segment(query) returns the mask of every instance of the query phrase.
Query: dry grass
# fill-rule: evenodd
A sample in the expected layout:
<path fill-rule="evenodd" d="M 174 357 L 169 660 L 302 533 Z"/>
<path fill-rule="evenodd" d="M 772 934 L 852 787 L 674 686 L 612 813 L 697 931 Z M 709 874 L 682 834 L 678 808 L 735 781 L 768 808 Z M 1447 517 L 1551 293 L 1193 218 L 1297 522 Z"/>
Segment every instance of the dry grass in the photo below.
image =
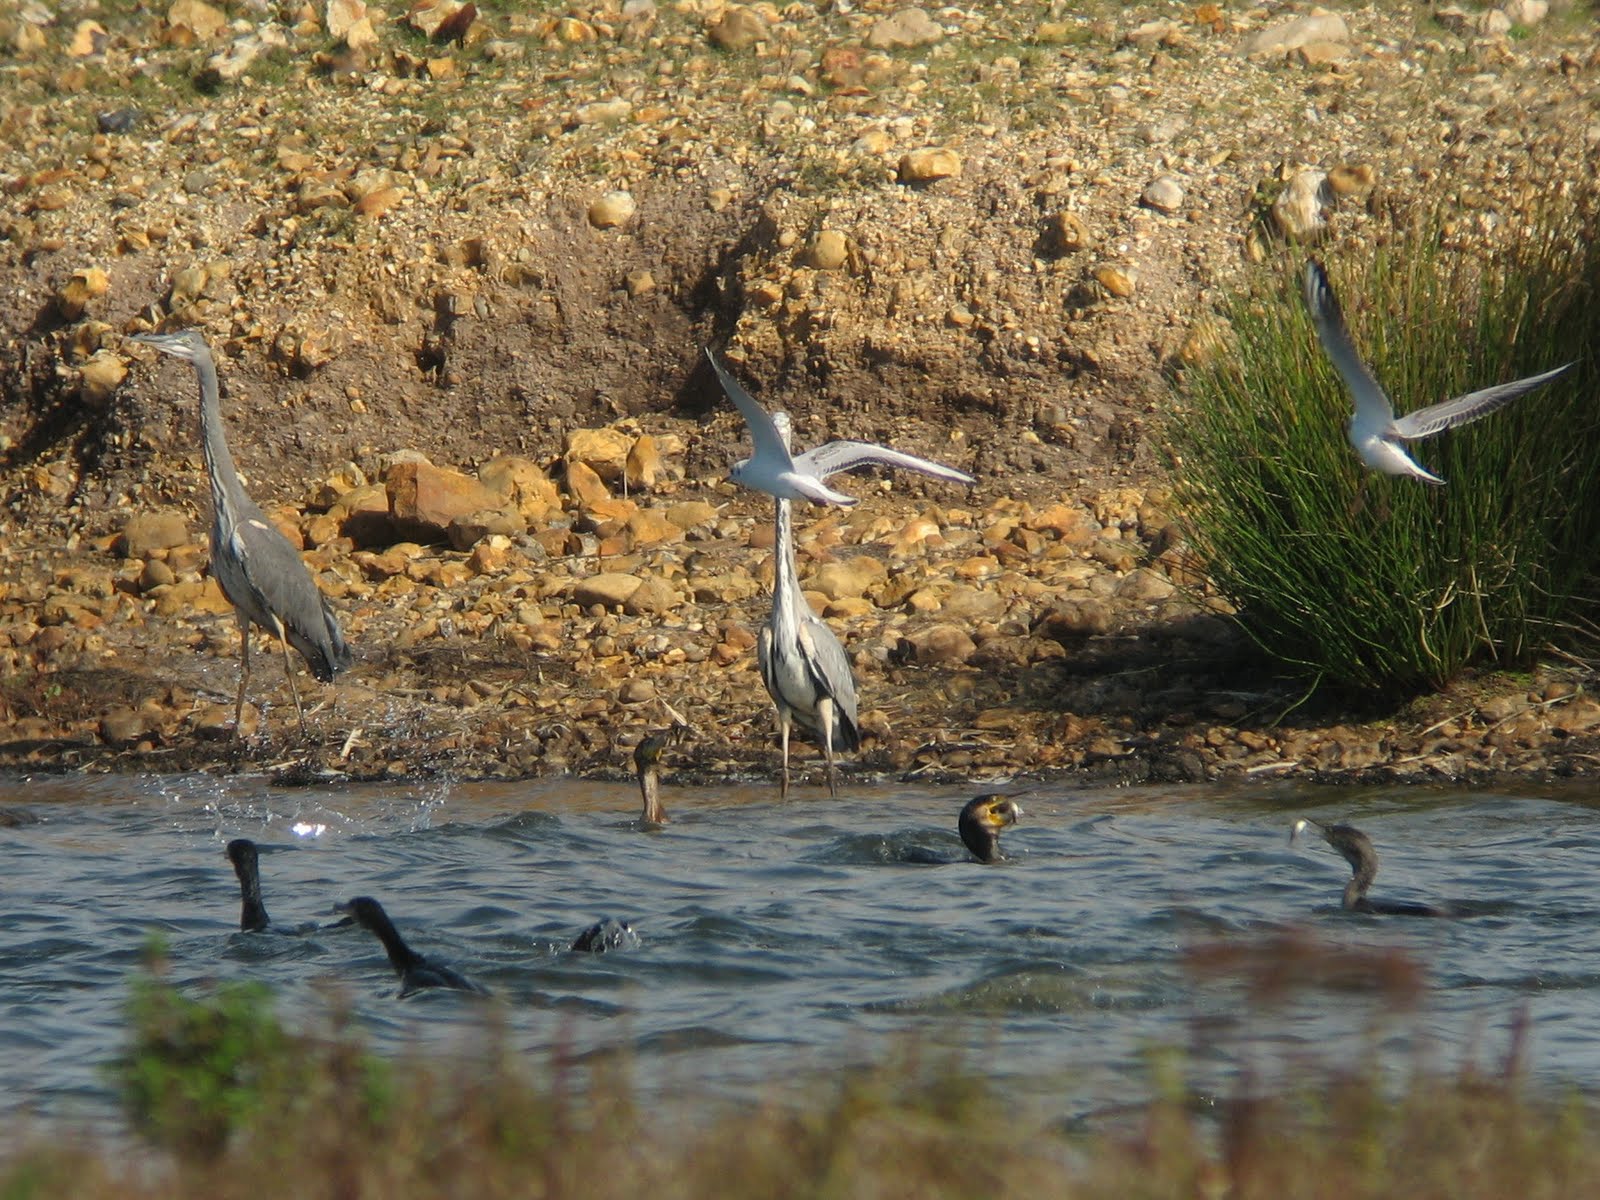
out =
<path fill-rule="evenodd" d="M 671 1109 L 647 1107 L 615 1062 L 572 1063 L 558 1051 L 537 1068 L 508 1054 L 490 1016 L 479 1042 L 448 1059 L 376 1059 L 336 1003 L 316 1033 L 278 1032 L 267 993 L 226 987 L 196 1000 L 178 995 L 155 978 L 135 985 L 130 1046 L 118 1074 L 123 1082 L 163 1078 L 158 1090 L 127 1089 L 131 1119 L 150 1141 L 147 1160 L 130 1164 L 126 1145 L 69 1144 L 39 1136 L 0 1157 L 0 1198 L 215 1200 L 500 1197 L 929 1197 L 1029 1196 L 1260 1200 L 1345 1200 L 1394 1196 L 1492 1200 L 1587 1197 L 1600 1166 L 1600 1139 L 1592 1106 L 1577 1096 L 1535 1096 L 1522 1080 L 1523 1028 L 1496 1068 L 1417 1073 L 1398 1084 L 1370 1047 L 1329 1046 L 1324 1067 L 1299 1066 L 1290 1094 L 1264 1094 L 1244 1083 L 1239 1096 L 1196 1105 L 1175 1075 L 1165 1097 L 1106 1118 L 1090 1133 L 1064 1131 L 958 1061 L 928 1056 L 912 1041 L 892 1060 L 816 1082 L 805 1101 L 735 1107 L 679 1095 Z M 1268 1008 L 1288 997 L 1359 987 L 1401 1005 L 1415 995 L 1413 973 L 1345 948 L 1332 975 L 1303 966 L 1319 956 L 1306 949 L 1281 966 L 1283 944 L 1269 940 L 1255 950 L 1200 946 L 1188 958 L 1190 972 L 1215 985 L 1222 976 Z M 199 1138 L 177 1123 L 186 1096 L 198 1096 L 227 1129 Z M 261 1053 L 292 1061 L 292 1069 L 250 1062 Z"/>

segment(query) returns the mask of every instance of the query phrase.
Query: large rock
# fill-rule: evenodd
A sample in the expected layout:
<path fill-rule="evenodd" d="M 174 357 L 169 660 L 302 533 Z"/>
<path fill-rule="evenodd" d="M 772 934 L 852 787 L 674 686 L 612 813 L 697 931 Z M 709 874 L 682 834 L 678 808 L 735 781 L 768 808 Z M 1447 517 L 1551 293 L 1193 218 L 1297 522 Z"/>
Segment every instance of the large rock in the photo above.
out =
<path fill-rule="evenodd" d="M 389 545 L 399 539 L 396 524 L 391 514 L 388 489 L 383 484 L 363 484 L 350 489 L 340 496 L 330 508 L 327 515 L 335 521 L 339 534 L 350 539 L 356 547 L 363 549 Z"/>
<path fill-rule="evenodd" d="M 867 35 L 866 44 L 873 49 L 913 48 L 934 43 L 943 37 L 943 28 L 922 9 L 913 7 L 900 10 L 876 21 Z"/>
<path fill-rule="evenodd" d="M 128 519 L 115 545 L 119 553 L 128 558 L 147 559 L 153 551 L 164 550 L 185 544 L 191 541 L 186 518 L 174 509 L 134 514 Z"/>
<path fill-rule="evenodd" d="M 563 457 L 568 464 L 583 463 L 608 484 L 613 484 L 623 478 L 629 453 L 635 440 L 623 431 L 611 427 L 588 429 L 575 429 L 567 435 Z"/>
<path fill-rule="evenodd" d="M 1242 57 L 1268 57 L 1283 56 L 1310 43 L 1347 43 L 1350 39 L 1349 28 L 1339 14 L 1323 13 L 1300 17 L 1259 31 L 1246 38 L 1240 45 L 1239 52 Z"/>
<path fill-rule="evenodd" d="M 390 513 L 401 535 L 415 541 L 442 541 L 452 520 L 499 507 L 499 498 L 479 481 L 462 473 L 421 463 L 402 463 L 389 470 L 386 482 Z"/>
<path fill-rule="evenodd" d="M 940 623 L 915 632 L 902 639 L 901 650 L 917 662 L 929 665 L 960 665 L 968 661 L 978 648 L 970 635 L 957 624 Z"/>
<path fill-rule="evenodd" d="M 557 487 L 537 464 L 528 459 L 515 456 L 503 456 L 493 459 L 477 471 L 479 481 L 501 496 L 503 500 L 516 509 L 530 526 L 542 524 L 553 513 L 561 510 L 561 501 Z"/>
<path fill-rule="evenodd" d="M 610 609 L 618 608 L 628 603 L 642 583 L 641 577 L 615 572 L 606 572 L 575 582 L 572 594 L 573 602 L 584 609 L 597 605 Z"/>

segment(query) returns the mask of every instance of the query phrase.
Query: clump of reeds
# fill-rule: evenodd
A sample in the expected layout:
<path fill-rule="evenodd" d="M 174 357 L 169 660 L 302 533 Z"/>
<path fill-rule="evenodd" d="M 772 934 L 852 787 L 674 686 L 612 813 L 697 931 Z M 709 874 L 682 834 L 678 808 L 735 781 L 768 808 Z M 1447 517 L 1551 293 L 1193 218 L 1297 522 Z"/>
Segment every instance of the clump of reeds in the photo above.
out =
<path fill-rule="evenodd" d="M 1175 500 L 1210 577 L 1266 651 L 1301 672 L 1336 684 L 1397 694 L 1440 686 L 1472 662 L 1517 665 L 1551 644 L 1571 644 L 1592 608 L 1600 532 L 1600 362 L 1600 206 L 1593 192 L 1550 207 L 1484 245 L 1452 246 L 1437 216 L 1381 250 L 1329 248 L 1321 252 L 1358 346 L 1401 413 L 1476 389 L 1576 361 L 1568 375 L 1468 427 L 1411 445 L 1414 457 L 1447 481 L 1443 488 L 1367 472 L 1345 440 L 1351 397 L 1318 344 L 1299 291 L 1304 251 L 1295 251 L 1222 304 L 1229 335 L 1209 363 L 1192 369 L 1167 430 Z"/>

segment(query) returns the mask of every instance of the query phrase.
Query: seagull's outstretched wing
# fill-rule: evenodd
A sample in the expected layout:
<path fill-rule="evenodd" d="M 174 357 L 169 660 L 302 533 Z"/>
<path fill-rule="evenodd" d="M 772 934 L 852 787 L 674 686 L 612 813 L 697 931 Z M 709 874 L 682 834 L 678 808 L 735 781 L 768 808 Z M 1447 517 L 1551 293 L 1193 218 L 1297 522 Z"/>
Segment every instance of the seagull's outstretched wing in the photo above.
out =
<path fill-rule="evenodd" d="M 877 465 L 914 472 L 952 483 L 973 484 L 977 481 L 966 473 L 942 464 L 871 443 L 841 440 L 827 443 L 794 458 L 794 471 L 825 480 L 835 474 L 863 465 Z"/>
<path fill-rule="evenodd" d="M 793 468 L 789 451 L 779 436 L 770 415 L 722 366 L 709 347 L 704 350 L 706 359 L 712 367 L 725 393 L 743 415 L 751 435 L 755 458 L 772 464 L 771 473 Z"/>
<path fill-rule="evenodd" d="M 1393 406 L 1383 389 L 1362 359 L 1351 340 L 1340 306 L 1321 264 L 1316 259 L 1309 259 L 1304 270 L 1303 287 L 1304 296 L 1321 344 L 1352 393 L 1357 413 L 1363 424 L 1386 428 L 1393 420 Z"/>
<path fill-rule="evenodd" d="M 1411 412 L 1395 421 L 1394 432 L 1403 439 L 1414 440 L 1472 422 L 1504 406 L 1520 396 L 1560 376 L 1575 364 L 1568 364 L 1540 374 L 1478 390 L 1454 399 Z"/>

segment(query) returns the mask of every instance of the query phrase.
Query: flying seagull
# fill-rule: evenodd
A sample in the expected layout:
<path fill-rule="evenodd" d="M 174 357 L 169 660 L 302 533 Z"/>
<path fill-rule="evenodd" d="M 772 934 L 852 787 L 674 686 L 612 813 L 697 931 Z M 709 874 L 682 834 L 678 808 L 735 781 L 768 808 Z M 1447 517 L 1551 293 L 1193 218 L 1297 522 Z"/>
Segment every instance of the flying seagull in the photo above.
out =
<path fill-rule="evenodd" d="M 950 467 L 872 443 L 835 440 L 798 456 L 792 456 L 772 417 L 723 367 L 709 348 L 704 352 L 722 387 L 745 418 L 755 450 L 753 457 L 736 462 L 728 475 L 731 481 L 785 500 L 806 500 L 814 503 L 853 507 L 859 500 L 826 486 L 826 478 L 861 465 L 878 465 L 920 473 L 943 481 L 975 484 L 974 477 Z"/>
<path fill-rule="evenodd" d="M 1307 261 L 1303 277 L 1304 296 L 1321 344 L 1354 396 L 1355 410 L 1347 425 L 1347 437 L 1361 461 L 1368 467 L 1390 475 L 1410 477 L 1441 486 L 1445 481 L 1420 466 L 1407 454 L 1402 442 L 1421 439 L 1477 420 L 1568 371 L 1573 363 L 1530 377 L 1489 387 L 1409 413 L 1397 420 L 1390 400 L 1352 343 L 1339 303 L 1320 263 L 1313 259 Z"/>

